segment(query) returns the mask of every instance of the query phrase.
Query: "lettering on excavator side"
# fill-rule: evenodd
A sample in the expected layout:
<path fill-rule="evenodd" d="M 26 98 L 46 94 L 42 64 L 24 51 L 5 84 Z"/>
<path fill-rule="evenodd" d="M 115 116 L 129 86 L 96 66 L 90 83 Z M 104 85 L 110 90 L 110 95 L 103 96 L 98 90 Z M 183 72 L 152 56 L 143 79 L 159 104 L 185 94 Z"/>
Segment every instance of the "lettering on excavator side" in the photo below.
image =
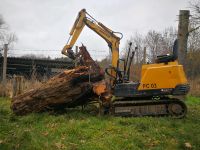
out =
<path fill-rule="evenodd" d="M 155 83 L 146 83 L 148 84 L 143 84 L 143 88 L 157 88 L 157 84 Z"/>

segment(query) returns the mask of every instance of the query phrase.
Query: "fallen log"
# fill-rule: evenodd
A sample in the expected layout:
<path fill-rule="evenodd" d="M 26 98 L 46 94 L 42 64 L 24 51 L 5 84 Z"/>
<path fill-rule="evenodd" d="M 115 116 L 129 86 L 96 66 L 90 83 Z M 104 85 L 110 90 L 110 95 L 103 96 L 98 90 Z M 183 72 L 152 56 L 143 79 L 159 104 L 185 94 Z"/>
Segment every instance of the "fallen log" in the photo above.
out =
<path fill-rule="evenodd" d="M 83 59 L 86 66 L 80 66 L 74 69 L 67 70 L 57 75 L 36 89 L 32 89 L 24 93 L 14 97 L 11 102 L 11 108 L 15 114 L 20 115 L 24 115 L 33 112 L 39 112 L 43 111 L 47 109 L 57 108 L 61 109 L 62 108 L 78 106 L 87 102 L 90 98 L 94 96 L 93 88 L 93 84 L 97 82 L 102 80 L 104 76 L 103 75 L 99 66 L 92 59 L 88 54 L 86 48 L 82 46 L 81 49 Z"/>
<path fill-rule="evenodd" d="M 90 83 L 89 80 L 89 71 L 88 67 L 82 66 L 80 66 L 80 67 L 66 71 L 54 77 L 37 89 L 33 89 L 26 92 L 13 98 L 11 104 L 12 102 L 11 108 L 15 114 L 20 115 L 24 115 L 28 113 L 35 112 L 39 112 L 50 108 L 63 107 L 70 107 L 80 105 L 81 103 L 85 103 L 88 99 L 87 100 L 87 95 L 92 96 L 92 83 L 98 81 L 102 80 L 102 76 L 96 76 L 90 75 Z"/>

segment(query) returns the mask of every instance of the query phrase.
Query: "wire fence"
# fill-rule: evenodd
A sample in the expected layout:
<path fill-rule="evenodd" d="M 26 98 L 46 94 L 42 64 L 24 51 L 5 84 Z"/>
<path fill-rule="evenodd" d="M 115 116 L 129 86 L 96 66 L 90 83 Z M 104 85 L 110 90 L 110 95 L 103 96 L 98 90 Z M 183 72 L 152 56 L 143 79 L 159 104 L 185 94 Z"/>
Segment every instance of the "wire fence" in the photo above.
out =
<path fill-rule="evenodd" d="M 65 57 L 63 56 L 65 55 L 61 54 L 61 50 L 55 49 L 9 49 L 8 54 L 9 57 L 17 57 L 28 56 L 35 55 L 37 57 L 47 57 L 54 58 Z M 107 57 L 109 54 L 109 52 L 102 50 L 88 50 L 91 56 L 95 59 L 100 60 Z"/>

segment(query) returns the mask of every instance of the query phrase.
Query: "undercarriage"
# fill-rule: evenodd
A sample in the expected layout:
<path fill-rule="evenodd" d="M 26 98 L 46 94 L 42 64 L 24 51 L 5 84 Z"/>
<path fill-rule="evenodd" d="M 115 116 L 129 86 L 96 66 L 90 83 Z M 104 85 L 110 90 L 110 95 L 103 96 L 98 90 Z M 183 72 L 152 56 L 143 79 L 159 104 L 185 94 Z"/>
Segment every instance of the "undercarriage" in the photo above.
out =
<path fill-rule="evenodd" d="M 135 100 L 131 100 L 127 98 L 122 99 L 114 101 L 110 109 L 111 114 L 115 115 L 114 116 L 133 117 L 152 116 L 171 116 L 175 118 L 184 118 L 187 112 L 187 107 L 183 101 L 175 98 L 164 97 L 161 99 L 149 99 Z"/>

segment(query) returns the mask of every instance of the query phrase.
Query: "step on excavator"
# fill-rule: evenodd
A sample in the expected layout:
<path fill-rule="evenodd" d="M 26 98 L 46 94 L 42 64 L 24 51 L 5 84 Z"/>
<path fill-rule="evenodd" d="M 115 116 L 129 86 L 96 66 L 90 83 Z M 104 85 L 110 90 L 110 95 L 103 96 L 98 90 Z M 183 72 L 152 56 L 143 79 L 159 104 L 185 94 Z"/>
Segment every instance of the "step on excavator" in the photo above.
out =
<path fill-rule="evenodd" d="M 72 50 L 72 46 L 73 47 L 80 34 L 85 26 L 89 27 L 92 30 L 96 33 L 106 41 L 111 51 L 112 57 L 112 62 L 111 66 L 105 69 L 105 73 L 109 76 L 110 82 L 106 84 L 104 83 L 100 83 L 94 87 L 94 92 L 100 97 L 102 106 L 102 112 L 112 114 L 116 116 L 172 116 L 176 118 L 181 118 L 185 116 L 187 112 L 187 107 L 185 103 L 184 104 L 184 99 L 180 99 L 180 97 L 184 97 L 188 93 L 189 89 L 189 85 L 186 78 L 183 68 L 183 66 L 178 63 L 178 40 L 175 40 L 173 47 L 173 51 L 171 55 L 167 55 L 157 56 L 156 62 L 152 64 L 146 64 L 142 65 L 141 74 L 141 78 L 139 82 L 134 82 L 130 80 L 130 71 L 131 63 L 133 59 L 135 51 L 131 49 L 132 43 L 129 44 L 128 54 L 126 59 L 119 59 L 119 47 L 120 41 L 123 37 L 122 33 L 113 31 L 95 19 L 83 9 L 79 13 L 70 32 L 70 37 L 67 43 L 63 48 L 62 53 L 72 59 L 76 59 L 76 56 Z"/>

